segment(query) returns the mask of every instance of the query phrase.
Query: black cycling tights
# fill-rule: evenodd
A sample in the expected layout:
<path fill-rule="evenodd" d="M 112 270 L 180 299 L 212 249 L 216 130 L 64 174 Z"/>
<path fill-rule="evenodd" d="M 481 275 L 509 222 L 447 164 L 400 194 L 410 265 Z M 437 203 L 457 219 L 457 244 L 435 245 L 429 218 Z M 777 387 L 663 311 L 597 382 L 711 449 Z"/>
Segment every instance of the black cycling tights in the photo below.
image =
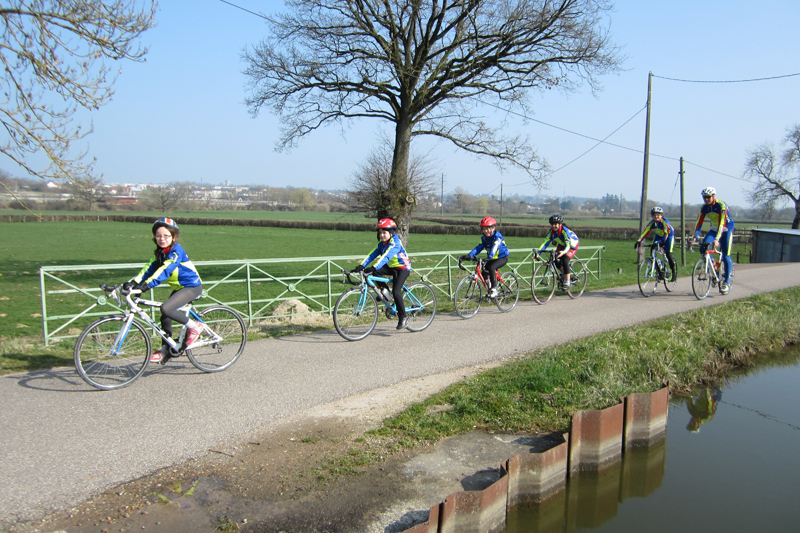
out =
<path fill-rule="evenodd" d="M 188 323 L 188 317 L 183 313 L 177 311 L 177 309 L 202 296 L 202 286 L 186 287 L 173 292 L 167 300 L 161 305 L 160 309 L 162 313 L 160 321 L 163 330 L 172 338 L 172 321 L 174 320 L 182 325 Z"/>
<path fill-rule="evenodd" d="M 402 317 L 406 316 L 405 308 L 403 298 L 403 293 L 402 289 L 403 285 L 410 274 L 409 270 L 394 269 L 384 265 L 381 269 L 377 270 L 376 274 L 383 277 L 391 277 L 393 281 L 392 292 L 396 308 L 397 308 L 398 317 Z"/>
<path fill-rule="evenodd" d="M 488 261 L 485 265 L 485 269 L 487 270 L 490 284 L 490 288 L 497 288 L 497 284 L 496 271 L 507 263 L 508 259 L 508 256 L 496 259 Z"/>

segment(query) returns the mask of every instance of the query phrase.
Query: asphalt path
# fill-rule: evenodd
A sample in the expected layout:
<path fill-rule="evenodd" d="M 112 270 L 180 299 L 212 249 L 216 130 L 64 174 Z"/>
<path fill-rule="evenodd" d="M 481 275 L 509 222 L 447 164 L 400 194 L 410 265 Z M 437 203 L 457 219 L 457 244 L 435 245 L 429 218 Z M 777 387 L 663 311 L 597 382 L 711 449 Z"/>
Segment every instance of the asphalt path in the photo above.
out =
<path fill-rule="evenodd" d="M 201 374 L 184 359 L 148 367 L 148 372 L 130 387 L 115 391 L 96 391 L 83 382 L 72 367 L 2 376 L 0 387 L 0 526 L 32 519 L 75 505 L 89 496 L 160 469 L 229 446 L 284 419 L 326 403 L 412 379 L 497 360 L 558 343 L 668 315 L 800 284 L 800 263 L 766 265 L 737 265 L 734 289 L 725 297 L 714 290 L 706 301 L 699 301 L 692 295 L 690 278 L 680 278 L 675 292 L 667 295 L 662 286 L 653 298 L 643 298 L 635 285 L 585 293 L 578 301 L 560 295 L 544 306 L 525 300 L 512 313 L 502 314 L 493 306 L 484 306 L 476 317 L 463 321 L 453 313 L 438 315 L 427 331 L 416 333 L 394 331 L 394 323 L 380 323 L 371 336 L 359 342 L 346 342 L 334 330 L 249 342 L 243 357 L 229 370 L 216 374 Z"/>

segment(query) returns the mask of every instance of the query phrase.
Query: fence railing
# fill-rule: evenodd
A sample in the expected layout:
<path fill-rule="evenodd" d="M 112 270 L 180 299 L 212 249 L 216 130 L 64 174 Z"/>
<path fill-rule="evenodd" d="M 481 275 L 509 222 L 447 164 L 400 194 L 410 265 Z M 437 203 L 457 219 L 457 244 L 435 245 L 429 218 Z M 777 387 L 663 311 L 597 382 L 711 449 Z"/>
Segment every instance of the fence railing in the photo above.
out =
<path fill-rule="evenodd" d="M 352 269 L 364 255 L 354 256 L 216 261 L 193 261 L 203 279 L 203 299 L 196 304 L 199 309 L 216 304 L 232 306 L 243 315 L 249 325 L 279 325 L 283 323 L 297 323 L 320 324 L 329 319 L 338 296 L 343 291 L 341 269 Z M 119 283 L 132 277 L 141 269 L 142 263 L 58 266 L 41 266 L 40 271 L 40 287 L 44 343 L 78 337 L 84 326 L 94 318 L 122 311 L 113 300 L 107 299 L 99 287 L 100 283 Z M 430 284 L 441 298 L 452 300 L 455 288 L 463 275 L 457 268 L 457 259 L 464 251 L 409 253 L 413 269 L 409 281 L 421 280 Z M 512 270 L 519 278 L 522 290 L 529 288 L 532 271 L 531 249 L 511 249 L 511 259 L 503 270 Z M 587 246 L 579 248 L 579 255 L 595 279 L 601 279 L 603 246 Z M 150 291 L 150 299 L 166 298 L 168 286 L 164 284 Z M 155 320 L 158 309 L 151 309 L 152 316 Z"/>

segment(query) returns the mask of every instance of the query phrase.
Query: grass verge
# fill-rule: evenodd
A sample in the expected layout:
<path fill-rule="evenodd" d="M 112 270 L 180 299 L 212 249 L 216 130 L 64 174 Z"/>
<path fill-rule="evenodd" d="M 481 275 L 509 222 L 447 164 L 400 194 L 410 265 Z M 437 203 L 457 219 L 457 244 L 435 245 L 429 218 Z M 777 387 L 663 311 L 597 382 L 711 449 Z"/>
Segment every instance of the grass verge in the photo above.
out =
<path fill-rule="evenodd" d="M 326 458 L 314 471 L 318 479 L 358 473 L 365 462 L 354 463 L 353 458 L 381 457 L 400 449 L 432 444 L 446 437 L 479 429 L 491 432 L 528 432 L 543 433 L 568 431 L 571 414 L 581 410 L 601 409 L 618 403 L 620 397 L 636 392 L 652 392 L 668 381 L 672 390 L 685 390 L 696 384 L 717 381 L 734 369 L 753 365 L 757 355 L 800 341 L 800 327 L 797 321 L 797 310 L 800 303 L 800 286 L 789 289 L 686 312 L 633 326 L 599 334 L 519 356 L 503 365 L 456 384 L 384 421 L 382 426 L 353 443 L 346 456 Z"/>

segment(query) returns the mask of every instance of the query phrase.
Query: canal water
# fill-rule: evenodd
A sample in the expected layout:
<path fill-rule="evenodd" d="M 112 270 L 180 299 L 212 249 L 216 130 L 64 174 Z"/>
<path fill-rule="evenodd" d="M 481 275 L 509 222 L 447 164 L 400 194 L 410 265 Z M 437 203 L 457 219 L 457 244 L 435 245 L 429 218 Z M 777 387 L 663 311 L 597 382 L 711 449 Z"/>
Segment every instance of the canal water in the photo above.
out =
<path fill-rule="evenodd" d="M 584 473 L 570 479 L 566 489 L 541 506 L 517 508 L 508 513 L 505 533 L 596 531 L 607 532 L 749 532 L 758 531 L 791 532 L 800 531 L 800 346 L 760 359 L 756 368 L 732 377 L 717 387 L 695 389 L 690 397 L 673 396 L 670 404 L 666 437 L 662 442 L 645 450 L 637 450 L 626 454 L 621 462 L 601 473 Z"/>

